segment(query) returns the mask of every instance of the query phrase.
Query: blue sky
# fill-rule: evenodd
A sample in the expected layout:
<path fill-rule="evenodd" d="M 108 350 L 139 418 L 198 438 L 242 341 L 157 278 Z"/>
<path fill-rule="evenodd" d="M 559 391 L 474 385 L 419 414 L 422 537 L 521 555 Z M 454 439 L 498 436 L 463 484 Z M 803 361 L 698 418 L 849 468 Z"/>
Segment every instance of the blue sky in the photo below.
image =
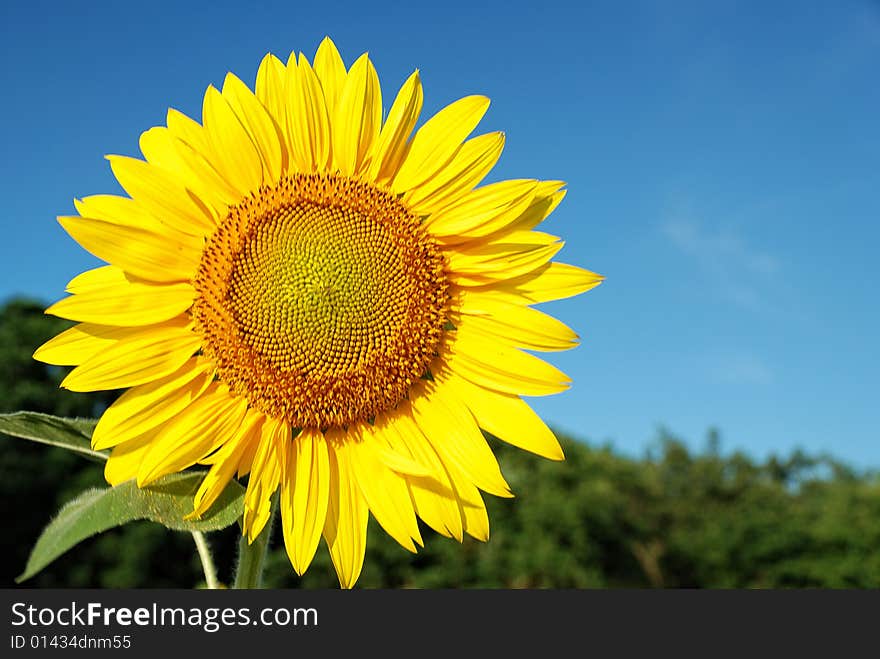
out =
<path fill-rule="evenodd" d="M 559 258 L 606 274 L 603 286 L 573 300 L 544 305 L 583 335 L 582 346 L 552 358 L 576 383 L 566 394 L 532 402 L 555 427 L 638 456 L 663 425 L 699 447 L 710 425 L 721 429 L 723 450 L 742 449 L 758 457 L 795 448 L 830 452 L 858 467 L 880 467 L 878 321 L 880 217 L 880 4 L 866 0 L 825 2 L 377 3 L 209 2 L 13 2 L 0 8 L 3 102 L 0 107 L 2 222 L 0 299 L 19 293 L 54 301 L 72 276 L 97 263 L 61 231 L 54 216 L 73 213 L 72 198 L 118 190 L 103 154 L 137 155 L 138 134 L 163 122 L 168 105 L 198 117 L 203 90 L 230 70 L 252 84 L 258 62 L 268 50 L 285 57 L 294 48 L 311 55 L 325 33 L 335 40 L 348 64 L 369 50 L 389 98 L 415 67 L 423 74 L 426 116 L 464 94 L 484 93 L 494 101 L 479 131 L 506 130 L 508 145 L 492 179 L 523 177 L 567 180 L 570 193 L 546 227 L 567 240 Z"/>

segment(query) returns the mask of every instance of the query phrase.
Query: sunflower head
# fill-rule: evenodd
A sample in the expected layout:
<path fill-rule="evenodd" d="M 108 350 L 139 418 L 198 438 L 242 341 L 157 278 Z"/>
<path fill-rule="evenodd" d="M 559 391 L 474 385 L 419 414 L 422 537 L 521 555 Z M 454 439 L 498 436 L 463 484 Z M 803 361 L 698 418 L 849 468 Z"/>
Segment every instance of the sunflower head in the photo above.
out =
<path fill-rule="evenodd" d="M 489 105 L 486 97 L 468 96 L 448 105 L 415 130 L 424 97 L 417 71 L 402 85 L 385 118 L 378 75 L 366 54 L 347 68 L 329 37 L 322 42 L 312 62 L 300 53 L 284 62 L 268 54 L 259 67 L 254 91 L 232 74 L 205 93 L 201 123 L 170 109 L 166 123 L 141 135 L 143 159 L 109 156 L 111 167 L 128 196 L 99 195 L 75 201 L 78 216 L 58 218 L 76 242 L 109 264 L 76 276 L 66 287 L 70 295 L 46 311 L 80 323 L 39 347 L 34 357 L 48 363 L 75 366 L 62 385 L 76 391 L 128 388 L 100 419 L 92 439 L 96 449 L 112 449 L 104 475 L 113 484 L 135 478 L 140 486 L 200 463 L 209 468 L 194 501 L 194 518 L 206 512 L 231 478 L 248 476 L 242 527 L 252 541 L 270 518 L 270 498 L 278 491 L 285 544 L 295 571 L 305 572 L 323 535 L 343 587 L 352 587 L 361 571 L 369 513 L 404 547 L 414 552 L 422 542 L 419 520 L 439 533 L 462 541 L 464 533 L 485 541 L 490 530 L 481 492 L 512 496 L 482 431 L 550 459 L 563 459 L 556 438 L 520 397 L 554 394 L 568 387 L 568 377 L 530 352 L 566 350 L 578 342 L 574 332 L 532 305 L 581 293 L 602 281 L 594 272 L 551 261 L 563 244 L 557 237 L 535 230 L 565 196 L 562 182 L 525 179 L 480 185 L 500 156 L 505 136 L 497 132 L 470 137 Z"/>
<path fill-rule="evenodd" d="M 198 295 L 192 308 L 197 329 L 205 338 L 203 353 L 217 365 L 219 377 L 266 414 L 284 419 L 294 428 L 343 426 L 381 414 L 404 398 L 412 384 L 427 372 L 440 340 L 447 313 L 449 290 L 442 251 L 422 228 L 421 223 L 393 194 L 350 178 L 326 174 L 295 174 L 283 177 L 275 188 L 263 188 L 232 209 L 206 245 L 194 285 Z"/>

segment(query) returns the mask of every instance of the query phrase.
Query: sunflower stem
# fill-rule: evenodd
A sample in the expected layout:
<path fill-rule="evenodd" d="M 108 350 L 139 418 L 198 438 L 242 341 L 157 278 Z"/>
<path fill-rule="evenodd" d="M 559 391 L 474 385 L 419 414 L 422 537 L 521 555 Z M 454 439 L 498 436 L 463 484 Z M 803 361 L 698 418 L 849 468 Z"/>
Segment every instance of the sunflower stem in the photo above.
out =
<path fill-rule="evenodd" d="M 217 579 L 216 568 L 213 561 L 207 541 L 203 533 L 193 530 L 192 534 L 203 568 L 207 589 L 218 589 L 219 585 Z"/>
<path fill-rule="evenodd" d="M 271 506 L 269 518 L 260 534 L 249 544 L 247 534 L 243 533 L 239 541 L 239 550 L 233 589 L 258 589 L 262 587 L 262 578 L 265 560 L 277 508 L 277 496 L 273 496 Z"/>

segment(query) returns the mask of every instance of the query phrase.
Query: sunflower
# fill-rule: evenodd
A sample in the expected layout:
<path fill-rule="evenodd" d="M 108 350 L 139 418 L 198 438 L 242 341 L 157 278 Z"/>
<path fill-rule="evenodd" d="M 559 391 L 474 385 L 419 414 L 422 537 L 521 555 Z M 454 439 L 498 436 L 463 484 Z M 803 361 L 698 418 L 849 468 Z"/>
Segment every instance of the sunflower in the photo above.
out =
<path fill-rule="evenodd" d="M 571 382 L 562 372 L 527 351 L 562 351 L 577 344 L 576 333 L 531 305 L 582 293 L 600 283 L 600 275 L 551 260 L 563 245 L 557 237 L 534 230 L 565 196 L 562 181 L 508 180 L 479 186 L 501 154 L 505 136 L 498 131 L 469 138 L 490 105 L 485 96 L 467 96 L 445 107 L 414 131 L 424 100 L 418 70 L 405 81 L 384 118 L 379 77 L 366 53 L 347 68 L 329 37 L 321 43 L 312 63 L 301 53 L 284 63 L 269 53 L 260 64 L 254 91 L 230 73 L 220 89 L 207 87 L 200 123 L 171 108 L 165 126 L 151 128 L 139 137 L 144 159 L 108 155 L 113 173 L 128 196 L 96 195 L 74 201 L 78 216 L 58 218 L 63 228 L 84 248 L 109 264 L 77 275 L 66 288 L 71 295 L 51 306 L 46 313 L 79 322 L 37 349 L 35 358 L 50 364 L 75 366 L 61 385 L 76 392 L 128 388 L 101 416 L 92 439 L 95 449 L 112 449 L 104 474 L 111 485 L 134 479 L 140 487 L 199 463 L 210 467 L 194 498 L 193 518 L 204 514 L 231 479 L 248 475 L 242 525 L 250 543 L 263 531 L 277 490 L 286 552 L 298 575 L 307 569 L 323 535 L 342 586 L 353 587 L 362 569 L 369 513 L 403 547 L 414 552 L 423 544 L 419 521 L 446 537 L 488 540 L 489 526 L 481 491 L 502 497 L 513 496 L 482 431 L 554 461 L 564 457 L 556 438 L 522 398 L 563 392 Z"/>

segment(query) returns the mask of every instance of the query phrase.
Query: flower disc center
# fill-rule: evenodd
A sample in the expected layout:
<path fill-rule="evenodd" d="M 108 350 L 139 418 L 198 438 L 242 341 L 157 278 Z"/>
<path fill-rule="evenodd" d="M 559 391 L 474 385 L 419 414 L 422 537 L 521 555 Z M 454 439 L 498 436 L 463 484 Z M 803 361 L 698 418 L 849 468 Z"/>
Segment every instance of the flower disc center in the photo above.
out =
<path fill-rule="evenodd" d="M 195 283 L 198 295 L 192 313 L 205 339 L 203 352 L 217 364 L 218 376 L 254 406 L 272 417 L 285 418 L 294 427 L 326 427 L 370 419 L 397 404 L 427 368 L 436 351 L 446 317 L 448 287 L 442 254 L 415 217 L 395 197 L 368 184 L 337 176 L 297 174 L 286 178 L 273 188 L 264 188 L 233 208 L 206 244 Z"/>

